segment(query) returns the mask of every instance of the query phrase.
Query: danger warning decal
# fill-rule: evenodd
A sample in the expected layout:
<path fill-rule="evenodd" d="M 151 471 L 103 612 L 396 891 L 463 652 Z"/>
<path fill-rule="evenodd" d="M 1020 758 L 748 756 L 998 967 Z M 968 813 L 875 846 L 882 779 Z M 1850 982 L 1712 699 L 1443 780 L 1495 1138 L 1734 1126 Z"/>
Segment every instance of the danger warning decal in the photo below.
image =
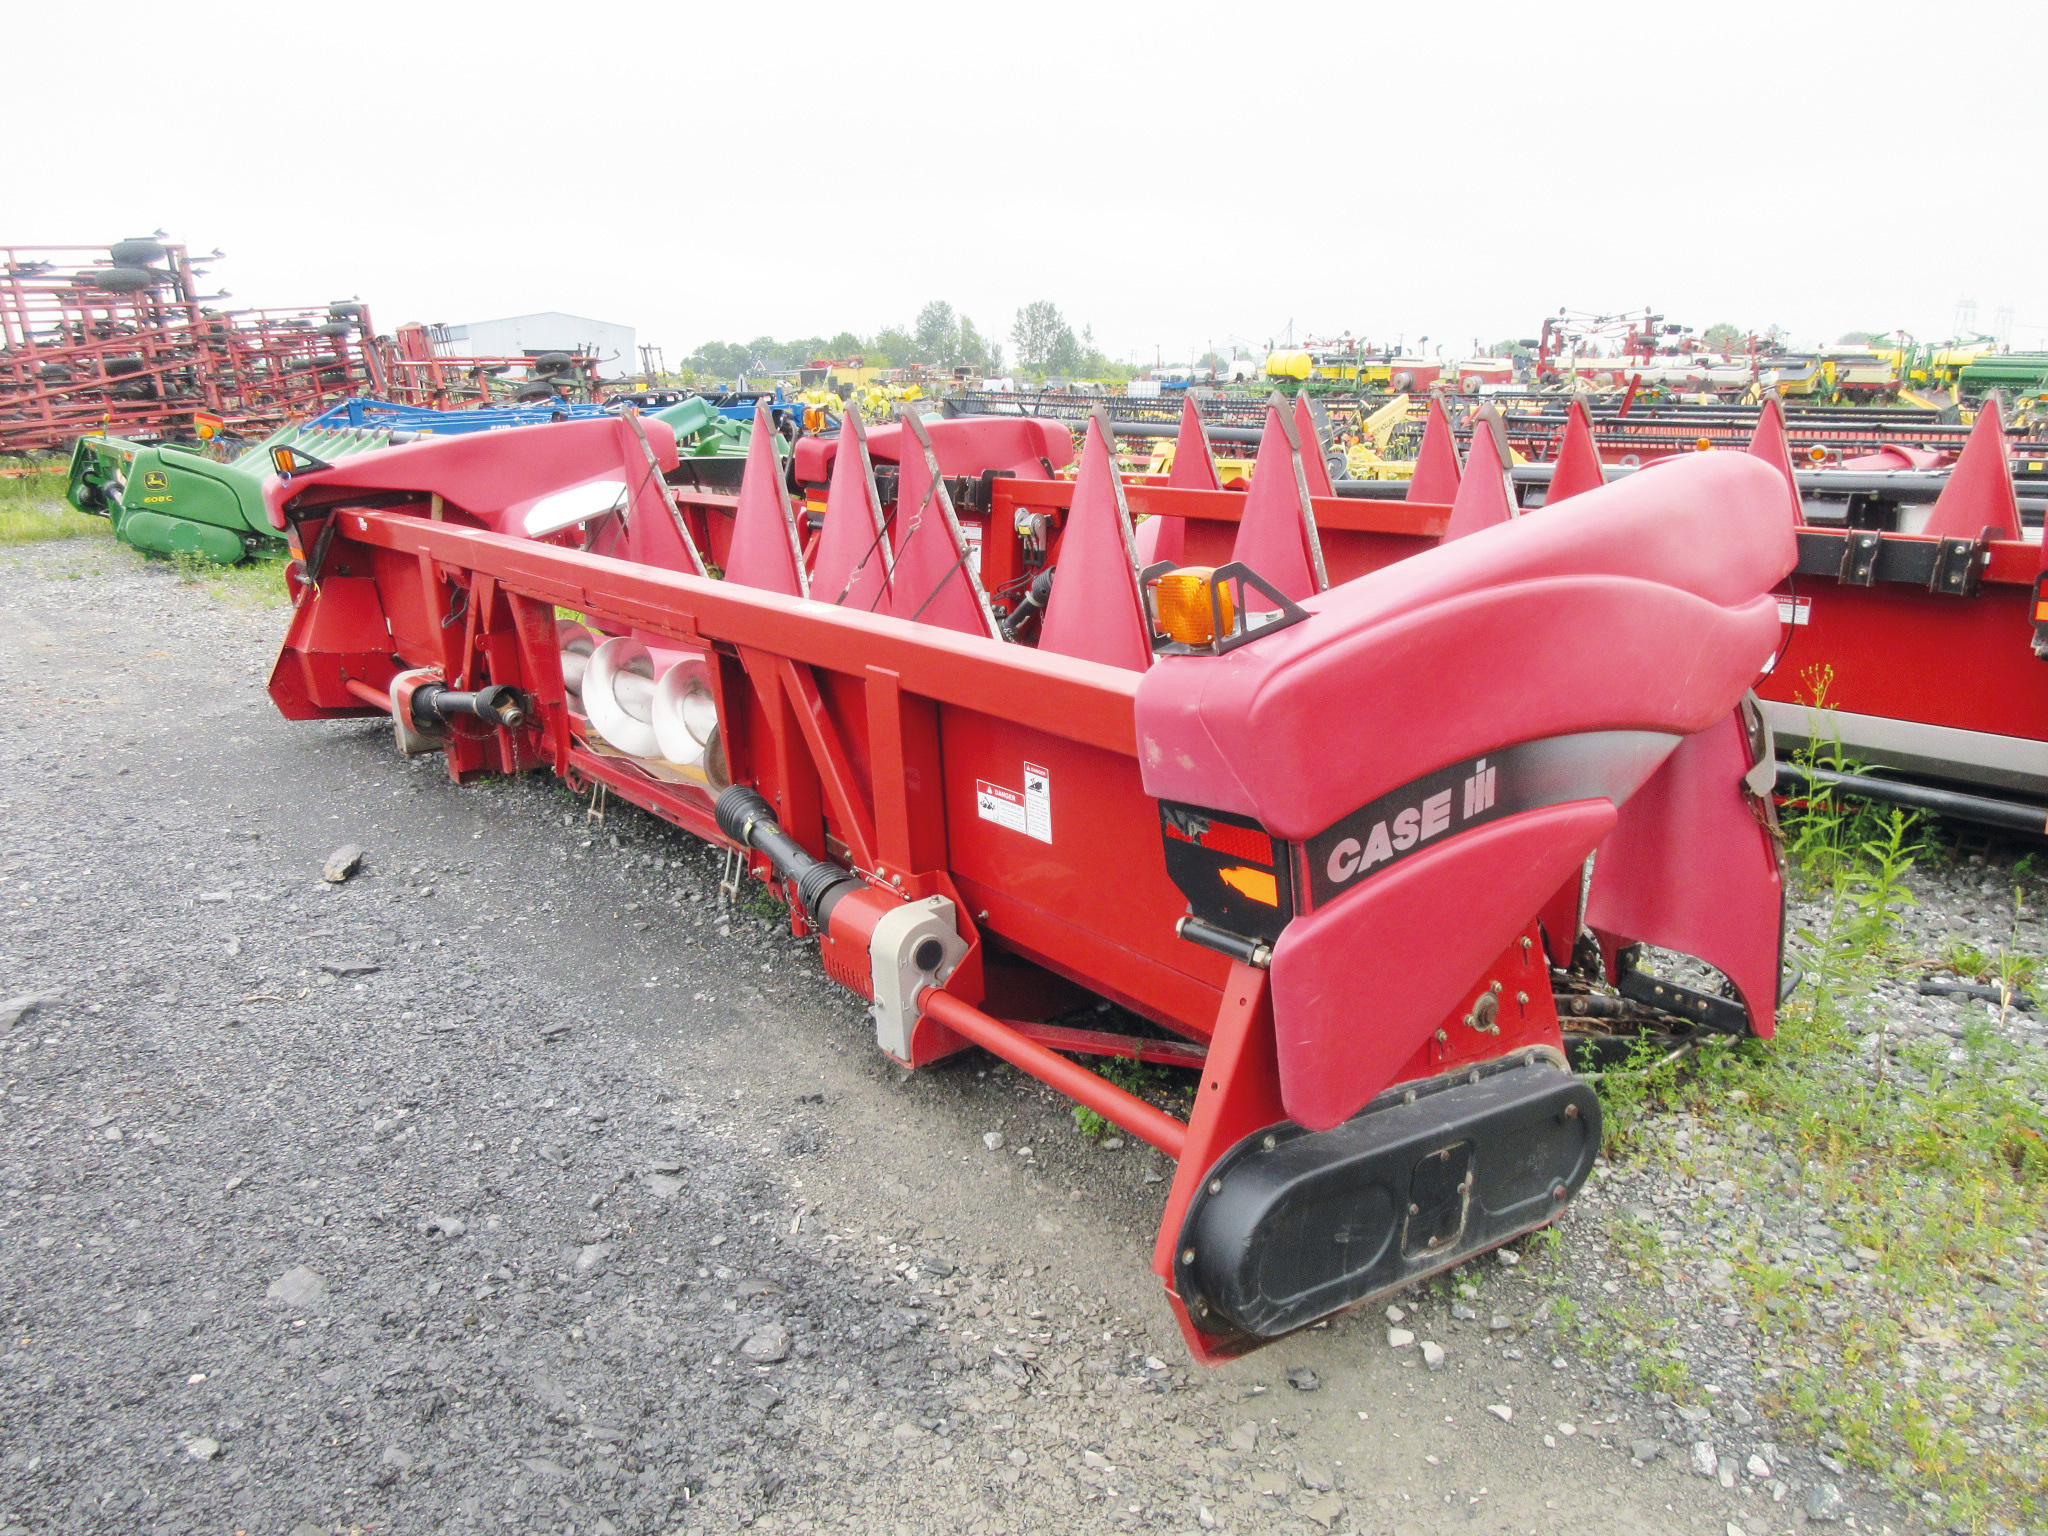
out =
<path fill-rule="evenodd" d="M 976 781 L 977 812 L 981 819 L 988 820 L 1047 844 L 1053 841 L 1050 808 L 1049 775 L 1041 766 L 1023 763 L 1024 788 L 1020 791 L 983 780 Z"/>
<path fill-rule="evenodd" d="M 1678 737 L 1648 732 L 1600 732 L 1522 743 L 1439 769 L 1364 805 L 1308 840 L 1304 846 L 1310 892 L 1315 905 L 1321 905 L 1375 873 L 1458 832 L 1518 813 L 1573 800 L 1605 797 L 1619 804 L 1654 771 L 1677 743 Z"/>

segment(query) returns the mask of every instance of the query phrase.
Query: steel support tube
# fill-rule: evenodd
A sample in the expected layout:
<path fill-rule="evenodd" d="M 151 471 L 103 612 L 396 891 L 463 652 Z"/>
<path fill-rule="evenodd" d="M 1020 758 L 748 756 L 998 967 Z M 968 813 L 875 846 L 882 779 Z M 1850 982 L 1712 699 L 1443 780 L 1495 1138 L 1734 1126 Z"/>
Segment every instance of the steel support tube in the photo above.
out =
<path fill-rule="evenodd" d="M 1793 763 L 1779 763 L 1777 771 L 1778 792 L 1792 796 L 1818 788 L 1835 788 L 1861 798 L 2040 836 L 2048 833 L 2048 812 L 2043 807 L 1944 790 L 1923 785 L 1804 767 Z"/>
<path fill-rule="evenodd" d="M 1123 1129 L 1178 1160 L 1182 1153 L 1188 1131 L 1187 1125 L 1098 1075 L 1019 1033 L 1002 1022 L 941 989 L 927 989 L 918 1000 L 922 1013 L 1044 1082 Z"/>
<path fill-rule="evenodd" d="M 387 714 L 393 713 L 393 704 L 389 694 L 357 679 L 345 679 L 345 686 L 348 691 L 364 703 Z"/>
<path fill-rule="evenodd" d="M 1947 472 L 1902 471 L 1894 472 L 1819 471 L 1794 471 L 1801 491 L 1810 503 L 1839 504 L 1852 495 L 1877 496 L 1901 502 L 1923 503 L 1935 500 L 1947 483 Z M 1407 496 L 1407 481 L 1337 479 L 1332 486 L 1337 496 L 1356 499 L 1401 500 Z M 1550 463 L 1513 465 L 1509 474 L 1517 486 L 1547 489 L 1555 467 Z M 2023 495 L 2017 497 L 2018 508 L 2032 520 L 2048 512 L 2048 497 Z M 1606 478 L 1609 484 L 1637 473 L 1639 466 L 1605 465 Z M 2024 488 L 2039 482 L 2023 479 L 2018 483 Z"/>

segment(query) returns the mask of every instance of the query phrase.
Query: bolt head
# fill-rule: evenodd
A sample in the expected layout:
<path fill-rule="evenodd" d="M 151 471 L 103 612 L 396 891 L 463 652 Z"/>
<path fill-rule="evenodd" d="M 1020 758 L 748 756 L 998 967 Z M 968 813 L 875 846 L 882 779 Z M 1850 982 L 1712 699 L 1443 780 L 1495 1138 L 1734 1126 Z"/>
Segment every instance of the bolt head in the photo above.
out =
<path fill-rule="evenodd" d="M 1212 1195 L 1221 1193 L 1223 1186 L 1221 1178 L 1209 1180 L 1208 1191 Z"/>
<path fill-rule="evenodd" d="M 1196 1252 L 1193 1248 L 1189 1248 L 1182 1251 L 1181 1256 L 1181 1262 L 1184 1264 L 1192 1264 L 1196 1256 Z"/>

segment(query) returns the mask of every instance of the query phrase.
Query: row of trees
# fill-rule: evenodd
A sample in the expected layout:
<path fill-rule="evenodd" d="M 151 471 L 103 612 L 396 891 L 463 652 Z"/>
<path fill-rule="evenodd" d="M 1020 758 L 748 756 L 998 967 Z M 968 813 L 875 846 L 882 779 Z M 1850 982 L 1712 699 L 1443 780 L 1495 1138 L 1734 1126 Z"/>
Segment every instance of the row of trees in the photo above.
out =
<path fill-rule="evenodd" d="M 922 365 L 946 369 L 965 367 L 987 376 L 1004 372 L 1004 344 L 985 335 L 970 318 L 942 299 L 926 303 L 910 326 L 887 326 L 866 337 L 846 330 L 830 337 L 812 336 L 780 341 L 766 335 L 745 343 L 707 342 L 683 362 L 689 372 L 711 379 L 728 380 L 791 370 L 813 359 L 862 358 L 867 365 L 888 368 Z M 1085 326 L 1078 335 L 1052 302 L 1040 300 L 1016 310 L 1010 334 L 1018 371 L 1041 380 L 1047 376 L 1128 379 L 1134 370 L 1105 356 L 1093 341 L 1092 328 Z"/>

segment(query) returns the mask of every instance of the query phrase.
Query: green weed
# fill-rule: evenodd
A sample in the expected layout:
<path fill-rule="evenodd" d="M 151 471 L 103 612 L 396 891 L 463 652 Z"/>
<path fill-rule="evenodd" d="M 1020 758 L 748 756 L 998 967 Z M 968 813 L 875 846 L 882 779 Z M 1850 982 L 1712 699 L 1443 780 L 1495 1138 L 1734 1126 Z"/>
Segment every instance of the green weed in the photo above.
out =
<path fill-rule="evenodd" d="M 1092 1067 L 1100 1075 L 1116 1086 L 1142 1096 L 1145 1090 L 1172 1086 L 1176 1080 L 1172 1068 L 1125 1058 L 1103 1058 Z M 1071 1110 L 1079 1135 L 1092 1142 L 1100 1142 L 1113 1132 L 1112 1123 L 1086 1106 L 1075 1104 Z"/>
<path fill-rule="evenodd" d="M 733 905 L 742 915 L 778 922 L 786 921 L 790 910 L 789 903 L 784 899 L 778 886 L 751 879 L 742 879 Z"/>
<path fill-rule="evenodd" d="M 0 545 L 17 545 L 81 537 L 102 537 L 111 535 L 111 525 L 107 519 L 80 513 L 62 500 L 41 500 L 18 496 L 0 497 Z M 20 486 L 26 481 L 0 481 L 0 486 Z"/>
<path fill-rule="evenodd" d="M 231 606 L 258 609 L 284 606 L 288 601 L 281 561 L 256 556 L 231 566 L 224 566 L 196 553 L 182 551 L 168 557 L 179 573 L 183 584 L 204 589 L 211 596 Z"/>
<path fill-rule="evenodd" d="M 1839 1242 L 1871 1257 L 1840 1270 L 1826 1257 L 1798 1266 L 1732 1251 L 1730 1288 L 1777 1363 L 1766 1406 L 1906 1496 L 1937 1491 L 1947 1519 L 1973 1528 L 1991 1516 L 2032 1526 L 2048 1508 L 2048 1341 L 2042 1263 L 2048 1219 L 2048 1065 L 1974 1012 L 1959 1044 L 1945 1035 L 1896 1046 L 1876 986 L 1905 986 L 1930 969 L 2018 987 L 2038 975 L 2041 960 L 2017 947 L 2019 909 L 2041 899 L 2034 867 L 2015 867 L 2011 941 L 1991 948 L 1951 941 L 1935 959 L 1906 954 L 1901 927 L 1915 864 L 1931 856 L 1911 817 L 1892 811 L 1809 806 L 1803 873 L 1820 913 L 1792 937 L 1806 976 L 1770 1043 L 1710 1041 L 1680 1062 L 1647 1051 L 1601 1075 L 1611 1149 L 1657 1155 L 1649 1131 L 1659 1110 L 1684 1110 L 1710 1123 L 1746 1121 L 1796 1162 L 1805 1198 L 1826 1214 Z M 1618 1218 L 1607 1229 L 1615 1250 L 1653 1280 L 1666 1263 L 1684 1264 L 1646 1224 Z M 1686 1383 L 1672 1360 L 1648 1352 L 1636 1364 L 1641 1385 L 1679 1397 Z M 1995 1385 L 1954 1373 L 1966 1359 L 1982 1362 Z"/>

